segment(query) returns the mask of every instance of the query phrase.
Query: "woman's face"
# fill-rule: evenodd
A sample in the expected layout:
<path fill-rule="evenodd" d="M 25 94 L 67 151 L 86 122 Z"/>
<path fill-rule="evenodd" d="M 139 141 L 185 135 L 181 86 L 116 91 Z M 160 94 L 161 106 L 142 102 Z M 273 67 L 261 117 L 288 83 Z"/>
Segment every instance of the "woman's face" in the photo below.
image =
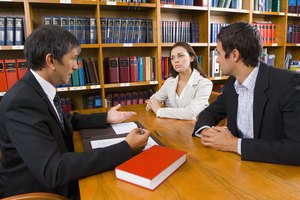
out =
<path fill-rule="evenodd" d="M 172 49 L 170 59 L 171 59 L 171 63 L 175 71 L 179 73 L 183 73 L 187 72 L 191 70 L 191 62 L 192 62 L 194 58 L 189 55 L 185 48 L 178 46 Z"/>

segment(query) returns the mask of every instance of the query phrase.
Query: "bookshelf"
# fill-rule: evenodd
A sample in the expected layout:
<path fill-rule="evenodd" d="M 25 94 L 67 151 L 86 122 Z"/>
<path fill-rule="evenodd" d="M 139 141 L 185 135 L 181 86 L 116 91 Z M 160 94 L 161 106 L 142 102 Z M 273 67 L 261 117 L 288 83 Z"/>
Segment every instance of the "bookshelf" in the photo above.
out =
<path fill-rule="evenodd" d="M 276 55 L 275 65 L 283 69 L 286 52 L 291 52 L 294 59 L 300 60 L 300 43 L 286 43 L 287 27 L 288 24 L 297 24 L 300 18 L 300 14 L 288 13 L 288 0 L 282 0 L 281 5 L 280 12 L 262 11 L 254 10 L 254 6 L 255 0 L 242 0 L 242 5 L 241 9 L 210 7 L 210 0 L 208 0 L 208 6 L 192 6 L 161 4 L 159 0 L 147 0 L 147 3 L 133 3 L 109 1 L 89 0 L 0 0 L 0 17 L 7 16 L 20 17 L 24 17 L 24 28 L 25 38 L 35 29 L 39 26 L 44 24 L 44 17 L 49 16 L 66 16 L 95 17 L 97 20 L 97 32 L 98 44 L 81 44 L 82 51 L 80 57 L 87 58 L 92 58 L 97 66 L 100 83 L 95 85 L 57 88 L 58 91 L 62 97 L 70 97 L 77 111 L 85 109 L 85 96 L 92 94 L 96 94 L 101 95 L 102 103 L 105 108 L 105 100 L 107 93 L 116 92 L 123 92 L 145 90 L 158 90 L 164 82 L 162 78 L 162 69 L 161 56 L 169 57 L 170 48 L 175 43 L 162 42 L 162 38 L 161 21 L 186 21 L 198 23 L 199 29 L 198 38 L 198 42 L 194 43 L 190 43 L 197 54 L 202 56 L 202 68 L 210 77 L 214 84 L 219 84 L 224 82 L 227 77 L 212 77 L 210 69 L 210 52 L 216 48 L 216 43 L 211 43 L 211 23 L 230 23 L 240 21 L 246 21 L 252 23 L 259 21 L 270 21 L 276 26 L 275 30 L 276 40 L 272 43 L 264 44 L 264 48 L 268 48 L 268 53 Z M 102 43 L 100 19 L 104 17 L 121 18 L 135 18 L 152 19 L 153 42 L 149 43 Z M 155 57 L 155 80 L 148 81 L 121 83 L 108 83 L 104 58 L 111 57 L 128 57 L 133 55 L 146 57 Z M 0 46 L 0 59 L 14 59 L 23 58 L 23 45 L 16 46 Z M 0 91 L 0 99 L 6 93 Z"/>

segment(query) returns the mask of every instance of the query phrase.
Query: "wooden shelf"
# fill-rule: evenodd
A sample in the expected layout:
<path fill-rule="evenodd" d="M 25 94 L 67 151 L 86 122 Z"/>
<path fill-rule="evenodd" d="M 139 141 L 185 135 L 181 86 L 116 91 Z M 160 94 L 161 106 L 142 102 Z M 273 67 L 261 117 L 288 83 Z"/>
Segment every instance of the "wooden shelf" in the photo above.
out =
<path fill-rule="evenodd" d="M 144 82 L 134 82 L 122 83 L 108 84 L 104 84 L 104 88 L 115 88 L 124 87 L 139 86 L 155 85 L 158 85 L 158 81 L 148 81 Z"/>

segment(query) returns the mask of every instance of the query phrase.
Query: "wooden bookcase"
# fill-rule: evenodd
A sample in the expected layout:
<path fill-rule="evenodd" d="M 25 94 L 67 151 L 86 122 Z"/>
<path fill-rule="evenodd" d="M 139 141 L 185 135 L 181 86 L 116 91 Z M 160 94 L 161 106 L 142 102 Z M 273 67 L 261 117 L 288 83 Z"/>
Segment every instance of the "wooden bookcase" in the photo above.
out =
<path fill-rule="evenodd" d="M 185 6 L 160 4 L 160 0 L 147 0 L 147 3 L 140 4 L 108 1 L 91 0 L 0 0 L 0 16 L 15 16 L 24 18 L 24 27 L 25 37 L 29 35 L 34 29 L 43 24 L 44 16 L 72 16 L 97 17 L 97 28 L 98 44 L 81 44 L 82 50 L 81 57 L 91 57 L 97 65 L 100 79 L 100 84 L 95 86 L 75 87 L 70 87 L 59 89 L 60 96 L 72 98 L 72 104 L 75 104 L 75 109 L 85 109 L 83 97 L 89 94 L 101 94 L 103 105 L 105 105 L 105 95 L 109 92 L 138 91 L 138 90 L 151 89 L 156 90 L 160 88 L 163 83 L 161 71 L 161 56 L 169 56 L 169 52 L 173 43 L 162 43 L 161 38 L 160 21 L 164 20 L 183 21 L 194 21 L 199 23 L 199 43 L 191 43 L 196 53 L 202 56 L 202 66 L 205 72 L 210 76 L 210 58 L 209 60 L 210 51 L 216 47 L 216 43 L 210 43 L 210 24 L 215 22 L 222 23 L 230 23 L 240 21 L 244 21 L 252 23 L 258 21 L 272 21 L 276 26 L 276 39 L 275 43 L 265 44 L 264 47 L 268 48 L 268 53 L 275 54 L 276 58 L 275 66 L 283 68 L 286 51 L 293 53 L 293 59 L 300 59 L 300 44 L 286 44 L 287 24 L 295 24 L 299 22 L 300 14 L 294 14 L 288 13 L 288 0 L 281 0 L 281 12 L 266 12 L 253 10 L 254 0 L 243 0 L 243 5 L 241 10 L 234 9 L 216 8 L 213 7 Z M 101 44 L 101 36 L 100 17 L 122 17 L 141 18 L 152 19 L 153 27 L 153 43 L 107 44 Z M 156 57 L 156 81 L 135 82 L 116 84 L 108 84 L 104 82 L 106 78 L 103 59 L 107 57 L 111 57 L 132 56 L 132 55 L 143 56 L 152 56 Z M 23 46 L 0 46 L 0 59 L 15 59 L 23 57 Z M 215 78 L 211 77 L 216 85 L 223 81 L 228 77 Z"/>

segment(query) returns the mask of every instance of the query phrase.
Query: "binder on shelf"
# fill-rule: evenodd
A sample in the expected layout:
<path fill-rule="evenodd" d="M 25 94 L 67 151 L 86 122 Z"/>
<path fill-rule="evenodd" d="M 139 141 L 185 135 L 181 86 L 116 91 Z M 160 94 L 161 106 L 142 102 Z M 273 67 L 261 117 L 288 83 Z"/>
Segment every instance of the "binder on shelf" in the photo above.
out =
<path fill-rule="evenodd" d="M 120 165 L 115 168 L 116 177 L 121 180 L 152 190 L 153 190 L 165 180 L 182 165 L 186 162 L 186 152 L 184 151 L 162 146 L 155 145 Z"/>
<path fill-rule="evenodd" d="M 84 43 L 87 44 L 91 44 L 90 35 L 90 18 L 86 17 L 83 18 L 84 24 L 84 31 L 85 37 L 84 35 L 85 41 Z"/>
<path fill-rule="evenodd" d="M 9 90 L 17 81 L 18 79 L 18 75 L 16 67 L 16 60 L 4 60 L 4 61 L 6 72 L 7 89 Z"/>
<path fill-rule="evenodd" d="M 69 25 L 69 17 L 61 17 L 60 22 L 60 27 L 61 27 L 67 30 L 68 32 L 70 30 Z"/>
<path fill-rule="evenodd" d="M 52 25 L 52 16 L 45 16 L 44 19 L 44 25 Z"/>
<path fill-rule="evenodd" d="M 69 32 L 70 32 L 75 36 L 76 36 L 75 29 L 75 17 L 69 17 Z"/>
<path fill-rule="evenodd" d="M 146 36 L 147 34 L 146 38 L 146 42 L 148 43 L 152 43 L 153 41 L 153 32 L 152 21 L 151 19 L 147 19 L 147 27 Z"/>
<path fill-rule="evenodd" d="M 85 42 L 85 37 L 84 30 L 85 32 L 84 23 L 84 18 L 82 17 L 76 17 L 75 20 L 75 35 L 78 40 L 79 40 L 80 44 L 84 44 Z"/>
<path fill-rule="evenodd" d="M 106 17 L 102 17 L 100 18 L 101 28 L 101 42 L 103 43 L 107 43 L 107 39 L 106 41 L 107 35 L 107 19 Z"/>
<path fill-rule="evenodd" d="M 114 22 L 113 37 L 113 43 L 120 43 L 120 39 L 121 25 L 121 18 L 114 18 Z"/>
<path fill-rule="evenodd" d="M 6 92 L 7 90 L 6 75 L 6 71 L 5 67 L 4 62 L 3 60 L 0 60 L 0 92 Z"/>
<path fill-rule="evenodd" d="M 26 59 L 17 59 L 16 61 L 17 65 L 18 75 L 18 79 L 20 79 L 24 76 L 28 69 L 26 63 Z"/>
<path fill-rule="evenodd" d="M 127 41 L 127 30 L 128 32 L 127 27 L 128 23 L 128 19 L 124 18 L 122 20 L 121 18 L 121 23 L 120 38 L 120 43 L 126 43 Z"/>

